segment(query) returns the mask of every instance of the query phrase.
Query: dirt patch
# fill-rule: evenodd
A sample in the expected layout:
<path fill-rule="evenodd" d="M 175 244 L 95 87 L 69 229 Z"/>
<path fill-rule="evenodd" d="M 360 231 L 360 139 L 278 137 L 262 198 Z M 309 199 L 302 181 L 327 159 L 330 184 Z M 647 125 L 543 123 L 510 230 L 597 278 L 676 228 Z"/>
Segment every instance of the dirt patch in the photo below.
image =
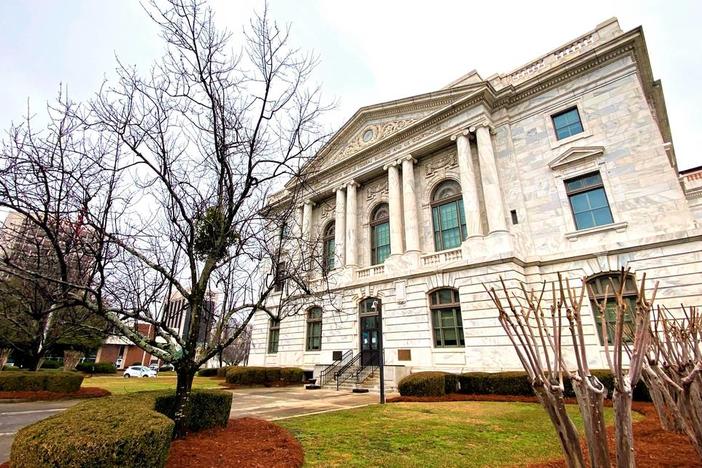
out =
<path fill-rule="evenodd" d="M 172 442 L 167 463 L 168 468 L 210 467 L 225 468 L 230 467 L 259 468 L 268 467 L 297 468 L 302 466 L 304 459 L 304 452 L 299 442 L 285 429 L 273 423 L 253 418 L 231 419 L 226 428 L 212 429 L 192 434 L 181 440 Z"/>
<path fill-rule="evenodd" d="M 668 467 L 702 467 L 702 462 L 699 458 L 696 451 L 685 435 L 668 432 L 662 429 L 654 407 L 651 403 L 633 402 L 632 409 L 645 417 L 641 420 L 633 423 L 634 439 L 637 466 L 649 468 Z M 439 402 L 462 401 L 486 401 L 538 403 L 538 399 L 534 396 L 486 395 L 474 395 L 451 394 L 439 397 L 396 397 L 386 400 L 390 402 Z M 550 462 L 527 465 L 531 468 L 559 468 L 567 466 L 562 458 Z M 614 426 L 607 428 L 608 441 L 610 453 L 614 457 Z M 587 461 L 587 449 L 584 439 L 581 439 L 582 449 Z M 567 403 L 578 404 L 574 398 L 566 398 Z M 611 406 L 611 400 L 607 400 L 604 405 Z"/>
<path fill-rule="evenodd" d="M 81 387 L 79 391 L 70 393 L 42 391 L 4 391 L 0 392 L 0 400 L 14 399 L 29 401 L 77 399 L 94 398 L 102 397 L 111 395 L 111 393 L 107 390 L 96 387 Z"/>

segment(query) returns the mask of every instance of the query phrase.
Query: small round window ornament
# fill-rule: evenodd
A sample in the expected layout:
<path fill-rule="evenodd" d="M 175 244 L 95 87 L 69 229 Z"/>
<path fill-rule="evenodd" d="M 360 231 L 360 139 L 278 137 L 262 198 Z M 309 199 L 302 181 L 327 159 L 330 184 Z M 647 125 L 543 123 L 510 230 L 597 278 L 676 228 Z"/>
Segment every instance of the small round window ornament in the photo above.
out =
<path fill-rule="evenodd" d="M 367 143 L 368 142 L 373 139 L 374 135 L 373 129 L 370 128 L 366 130 L 365 131 L 362 135 L 362 140 Z"/>

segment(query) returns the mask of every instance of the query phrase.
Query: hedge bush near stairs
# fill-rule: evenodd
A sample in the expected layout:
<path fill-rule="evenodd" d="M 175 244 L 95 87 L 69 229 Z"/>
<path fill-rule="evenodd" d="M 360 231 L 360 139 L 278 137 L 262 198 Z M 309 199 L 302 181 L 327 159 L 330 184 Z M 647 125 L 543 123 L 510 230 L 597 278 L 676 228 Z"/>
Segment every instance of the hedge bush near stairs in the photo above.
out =
<path fill-rule="evenodd" d="M 172 392 L 141 392 L 136 394 L 109 397 L 83 402 L 61 413 L 21 429 L 17 434 L 11 449 L 10 465 L 14 468 L 33 468 L 66 467 L 76 468 L 101 467 L 111 468 L 128 467 L 161 468 L 166 464 L 174 425 L 171 415 L 175 396 Z M 193 391 L 190 412 L 187 420 L 188 430 L 195 431 L 209 427 L 226 425 L 230 412 L 232 397 L 231 393 L 215 391 Z"/>
<path fill-rule="evenodd" d="M 226 375 L 226 382 L 230 384 L 243 385 L 263 385 L 286 384 L 301 384 L 304 376 L 304 372 L 301 368 L 283 367 L 261 367 L 249 366 L 243 367 L 233 366 L 227 368 Z"/>
<path fill-rule="evenodd" d="M 71 393 L 76 392 L 80 389 L 84 376 L 79 373 L 71 372 L 23 371 L 5 372 L 0 373 L 0 391 L 45 391 L 61 393 Z"/>

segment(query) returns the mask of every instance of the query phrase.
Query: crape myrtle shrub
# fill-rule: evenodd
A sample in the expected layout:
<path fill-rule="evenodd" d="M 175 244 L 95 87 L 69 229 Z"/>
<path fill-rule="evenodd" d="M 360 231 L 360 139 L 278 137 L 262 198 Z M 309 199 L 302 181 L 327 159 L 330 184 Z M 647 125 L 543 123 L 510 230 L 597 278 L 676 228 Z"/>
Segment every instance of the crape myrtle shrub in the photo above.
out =
<path fill-rule="evenodd" d="M 186 417 L 186 425 L 188 430 L 196 432 L 205 429 L 216 427 L 226 427 L 230 412 L 233 397 L 232 393 L 219 391 L 202 391 L 196 390 L 191 393 L 191 397 L 190 410 Z M 174 418 L 175 408 L 175 393 L 156 396 L 154 410 L 166 415 L 170 418 Z"/>
<path fill-rule="evenodd" d="M 163 467 L 166 462 L 174 425 L 171 419 L 153 409 L 155 394 L 135 394 L 126 396 L 108 397 L 81 403 L 59 414 L 25 427 L 18 432 L 12 446 L 10 464 L 14 468 L 83 467 L 87 468 L 97 466 L 111 468 L 130 466 L 151 467 Z"/>
<path fill-rule="evenodd" d="M 420 372 L 407 376 L 400 381 L 398 388 L 402 396 L 442 396 L 451 393 L 455 393 L 458 388 L 458 375 L 442 372 L 431 371 L 429 372 Z"/>
<path fill-rule="evenodd" d="M 160 468 L 165 466 L 174 427 L 172 417 L 175 398 L 174 392 L 140 392 L 135 394 L 109 397 L 83 402 L 59 414 L 33 424 L 19 431 L 12 446 L 10 465 L 14 468 L 76 467 L 85 468 L 97 466 L 111 468 L 136 466 L 146 468 Z M 188 431 L 195 431 L 216 426 L 225 426 L 230 413 L 232 393 L 213 391 L 193 391 L 191 395 L 191 407 L 187 417 Z"/>
<path fill-rule="evenodd" d="M 82 374 L 71 372 L 55 372 L 37 371 L 33 372 L 25 371 L 19 371 L 17 372 L 4 372 L 0 373 L 0 391 L 44 391 L 64 393 L 73 393 L 79 390 L 84 378 Z"/>
<path fill-rule="evenodd" d="M 76 368 L 77 371 L 94 374 L 113 374 L 117 372 L 116 366 L 111 363 L 98 363 L 85 362 L 77 364 Z"/>
<path fill-rule="evenodd" d="M 233 366 L 226 369 L 226 380 L 228 384 L 245 385 L 258 385 L 289 384 L 296 384 L 301 383 L 305 372 L 299 368 L 260 367 L 241 367 Z"/>

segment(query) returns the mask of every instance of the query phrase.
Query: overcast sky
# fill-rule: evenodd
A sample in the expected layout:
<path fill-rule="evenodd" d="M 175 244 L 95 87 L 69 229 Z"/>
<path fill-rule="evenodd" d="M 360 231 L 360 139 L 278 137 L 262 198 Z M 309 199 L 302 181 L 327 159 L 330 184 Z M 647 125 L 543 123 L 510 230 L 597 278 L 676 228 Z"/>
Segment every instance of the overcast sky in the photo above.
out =
<path fill-rule="evenodd" d="M 506 72 L 590 30 L 609 17 L 617 16 L 624 31 L 643 25 L 655 77 L 662 80 L 680 169 L 702 164 L 702 157 L 697 145 L 702 126 L 702 90 L 702 44 L 698 29 L 702 21 L 702 1 L 589 0 L 585 2 L 491 1 L 360 1 L 270 0 L 271 15 L 282 23 L 291 23 L 293 41 L 303 49 L 315 51 L 321 62 L 315 77 L 327 97 L 338 101 L 337 109 L 327 117 L 330 126 L 338 127 L 360 106 L 435 90 L 474 68 L 485 78 L 496 72 Z M 73 99 L 87 99 L 113 71 L 116 56 L 143 69 L 160 54 L 163 46 L 137 0 L 0 0 L 0 129 L 23 114 L 29 97 L 32 109 L 40 112 L 47 100 L 55 96 L 60 82 L 67 85 Z M 261 7 L 262 1 L 212 1 L 220 25 L 239 32 L 253 10 Z"/>

